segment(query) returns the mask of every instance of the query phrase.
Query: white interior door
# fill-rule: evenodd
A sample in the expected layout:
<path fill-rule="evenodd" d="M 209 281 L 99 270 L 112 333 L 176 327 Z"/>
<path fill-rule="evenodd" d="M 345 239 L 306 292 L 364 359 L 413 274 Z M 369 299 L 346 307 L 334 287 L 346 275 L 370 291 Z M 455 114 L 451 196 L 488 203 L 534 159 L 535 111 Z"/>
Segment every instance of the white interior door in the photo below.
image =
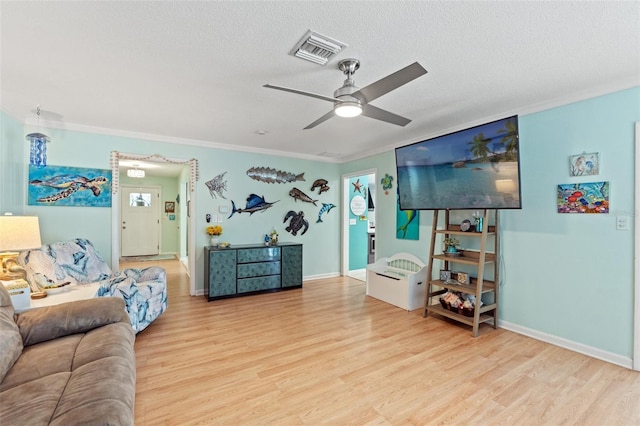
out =
<path fill-rule="evenodd" d="M 148 187 L 122 187 L 121 196 L 121 256 L 131 256 L 154 255 L 159 254 L 160 230 L 160 188 Z"/>

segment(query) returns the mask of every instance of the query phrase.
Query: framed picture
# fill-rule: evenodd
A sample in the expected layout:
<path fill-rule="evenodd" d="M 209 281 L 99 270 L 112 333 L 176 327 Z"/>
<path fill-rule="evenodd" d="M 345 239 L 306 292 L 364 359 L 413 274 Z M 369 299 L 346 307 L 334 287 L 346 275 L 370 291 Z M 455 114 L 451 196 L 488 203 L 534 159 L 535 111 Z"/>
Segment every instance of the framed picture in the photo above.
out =
<path fill-rule="evenodd" d="M 165 213 L 174 213 L 175 211 L 175 202 L 171 201 L 166 201 L 165 204 Z"/>
<path fill-rule="evenodd" d="M 50 165 L 45 167 L 37 167 L 30 164 L 29 169 L 28 194 L 28 205 L 35 206 L 68 206 L 91 207 L 111 207 L 111 181 L 112 177 L 111 170 Z"/>
<path fill-rule="evenodd" d="M 175 214 L 169 214 L 169 220 L 171 221 L 175 220 L 176 217 Z"/>
<path fill-rule="evenodd" d="M 570 176 L 578 176 L 599 175 L 599 153 L 584 153 L 581 154 L 570 156 Z"/>
<path fill-rule="evenodd" d="M 447 270 L 440 270 L 440 280 L 445 282 L 450 280 L 451 278 L 451 271 Z"/>
<path fill-rule="evenodd" d="M 557 209 L 558 213 L 609 213 L 609 182 L 592 182 L 590 183 L 563 184 L 557 185 Z"/>
<path fill-rule="evenodd" d="M 467 286 L 470 282 L 469 275 L 470 274 L 462 272 L 458 272 L 457 275 L 457 280 L 459 284 L 467 284 Z"/>

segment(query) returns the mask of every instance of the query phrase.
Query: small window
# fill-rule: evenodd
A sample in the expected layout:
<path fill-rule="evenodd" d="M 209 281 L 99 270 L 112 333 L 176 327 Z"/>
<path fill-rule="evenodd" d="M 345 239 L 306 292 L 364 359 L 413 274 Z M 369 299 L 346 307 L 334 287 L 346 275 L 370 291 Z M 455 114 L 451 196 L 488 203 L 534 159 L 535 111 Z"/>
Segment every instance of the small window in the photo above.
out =
<path fill-rule="evenodd" d="M 129 205 L 132 207 L 147 207 L 151 206 L 151 193 L 130 193 L 130 200 Z"/>

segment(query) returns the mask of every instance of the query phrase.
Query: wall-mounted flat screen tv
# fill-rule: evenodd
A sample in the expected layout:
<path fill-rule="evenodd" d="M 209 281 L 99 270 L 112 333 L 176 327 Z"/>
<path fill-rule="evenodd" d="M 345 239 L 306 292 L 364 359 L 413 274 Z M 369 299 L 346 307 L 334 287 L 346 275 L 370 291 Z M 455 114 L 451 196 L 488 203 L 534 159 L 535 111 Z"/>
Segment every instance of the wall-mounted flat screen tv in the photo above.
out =
<path fill-rule="evenodd" d="M 521 209 L 518 116 L 513 116 L 478 126 L 400 147 L 395 149 L 399 200 L 400 208 L 404 210 L 467 209 Z"/>

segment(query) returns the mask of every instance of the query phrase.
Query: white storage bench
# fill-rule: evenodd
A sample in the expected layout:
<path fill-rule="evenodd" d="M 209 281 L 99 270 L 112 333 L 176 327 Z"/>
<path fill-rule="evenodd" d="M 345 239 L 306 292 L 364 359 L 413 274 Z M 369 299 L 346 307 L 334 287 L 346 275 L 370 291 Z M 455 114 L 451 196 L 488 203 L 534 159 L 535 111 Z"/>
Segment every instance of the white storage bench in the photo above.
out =
<path fill-rule="evenodd" d="M 424 307 L 426 280 L 426 265 L 415 256 L 408 253 L 400 253 L 387 258 L 382 258 L 374 263 L 367 266 L 366 277 L 366 294 L 409 311 Z"/>

